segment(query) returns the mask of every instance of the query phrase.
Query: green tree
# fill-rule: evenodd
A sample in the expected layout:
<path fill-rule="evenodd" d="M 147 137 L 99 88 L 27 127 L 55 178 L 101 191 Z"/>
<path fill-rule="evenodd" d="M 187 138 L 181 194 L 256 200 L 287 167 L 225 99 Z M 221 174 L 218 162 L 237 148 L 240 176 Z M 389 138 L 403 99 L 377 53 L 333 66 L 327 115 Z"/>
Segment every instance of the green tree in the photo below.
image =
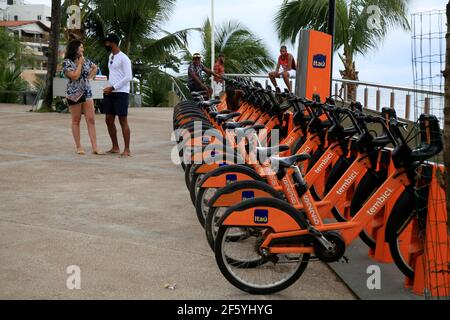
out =
<path fill-rule="evenodd" d="M 168 74 L 157 69 L 154 69 L 153 71 L 147 74 L 143 85 L 142 85 L 143 107 L 168 107 L 168 93 L 171 89 L 171 83 L 173 78 Z"/>
<path fill-rule="evenodd" d="M 10 35 L 4 27 L 0 27 L 0 44 L 1 42 L 0 51 L 0 63 L 3 65 L 14 61 L 20 57 L 20 53 L 22 46 L 19 41 L 15 36 Z"/>
<path fill-rule="evenodd" d="M 0 103 L 19 103 L 20 94 L 16 91 L 25 91 L 27 88 L 27 82 L 21 78 L 21 70 L 20 66 L 15 66 L 17 65 L 13 64 L 8 67 L 0 68 Z"/>
<path fill-rule="evenodd" d="M 226 59 L 225 63 L 226 73 L 253 74 L 261 72 L 265 72 L 274 67 L 274 62 L 270 55 L 269 51 L 263 41 L 259 38 L 249 29 L 237 21 L 228 21 L 216 27 L 215 36 L 215 45 L 216 59 L 220 52 L 224 53 Z M 211 26 L 208 18 L 204 23 L 201 29 L 202 45 L 203 48 L 201 52 L 208 67 L 211 60 Z M 193 60 L 189 51 L 185 50 L 185 60 L 189 62 Z"/>
<path fill-rule="evenodd" d="M 338 54 L 345 68 L 340 72 L 343 79 L 358 80 L 358 72 L 355 66 L 355 58 L 357 54 L 365 55 L 379 46 L 390 30 L 400 27 L 408 31 L 410 27 L 407 17 L 407 7 L 410 0 L 336 0 L 336 18 L 335 51 L 343 50 Z M 313 29 L 325 32 L 328 30 L 327 22 L 328 12 L 328 0 L 284 0 L 275 17 L 275 25 L 282 42 L 289 40 L 294 44 L 297 39 L 298 34 L 301 29 Z M 349 91 L 349 98 L 354 98 L 356 93 L 356 87 L 351 87 Z M 379 17 L 374 11 L 370 10 L 372 5 L 379 9 Z M 380 18 L 375 24 L 371 23 L 373 18 Z"/>

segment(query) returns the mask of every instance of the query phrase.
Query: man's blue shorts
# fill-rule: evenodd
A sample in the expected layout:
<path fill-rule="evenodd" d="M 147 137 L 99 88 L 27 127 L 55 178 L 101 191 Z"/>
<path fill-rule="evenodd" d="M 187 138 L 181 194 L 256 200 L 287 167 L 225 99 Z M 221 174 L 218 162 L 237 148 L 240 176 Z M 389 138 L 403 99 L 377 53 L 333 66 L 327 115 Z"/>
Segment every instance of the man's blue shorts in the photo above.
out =
<path fill-rule="evenodd" d="M 125 117 L 128 115 L 129 97 L 129 93 L 124 93 L 119 92 L 115 93 L 112 93 L 108 95 L 104 95 L 103 106 L 106 115 L 113 115 L 121 117 Z"/>

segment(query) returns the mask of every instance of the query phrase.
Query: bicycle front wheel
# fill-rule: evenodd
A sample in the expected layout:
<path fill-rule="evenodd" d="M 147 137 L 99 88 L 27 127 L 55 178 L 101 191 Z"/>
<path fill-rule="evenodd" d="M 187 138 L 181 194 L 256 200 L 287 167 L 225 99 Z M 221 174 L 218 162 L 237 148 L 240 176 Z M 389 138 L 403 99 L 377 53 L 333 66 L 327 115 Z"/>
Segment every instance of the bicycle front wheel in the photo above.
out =
<path fill-rule="evenodd" d="M 236 228 L 231 226 L 221 226 L 218 231 L 215 246 L 215 257 L 220 270 L 227 280 L 236 287 L 241 290 L 253 294 L 270 294 L 278 292 L 285 289 L 294 283 L 303 273 L 307 266 L 309 259 L 309 254 L 275 254 L 264 258 L 259 251 L 259 247 L 265 238 L 271 231 L 270 229 L 250 227 L 240 227 L 239 230 L 245 230 L 246 237 L 240 241 L 236 241 Z M 249 261 L 259 261 L 259 263 L 252 263 L 253 267 L 249 267 Z"/>

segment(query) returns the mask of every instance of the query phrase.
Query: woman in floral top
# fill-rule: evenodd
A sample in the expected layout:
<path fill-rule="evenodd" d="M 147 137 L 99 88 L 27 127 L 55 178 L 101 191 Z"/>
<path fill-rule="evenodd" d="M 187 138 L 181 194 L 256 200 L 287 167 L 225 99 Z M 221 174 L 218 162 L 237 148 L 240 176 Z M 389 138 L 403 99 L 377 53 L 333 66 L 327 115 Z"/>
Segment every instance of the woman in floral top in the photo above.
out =
<path fill-rule="evenodd" d="M 70 107 L 70 111 L 72 116 L 72 131 L 77 150 L 77 154 L 84 155 L 85 153 L 81 145 L 80 136 L 80 124 L 82 112 L 84 113 L 88 129 L 89 136 L 92 146 L 93 154 L 98 155 L 105 154 L 98 149 L 97 142 L 95 124 L 95 111 L 93 101 L 93 97 L 89 80 L 94 78 L 97 73 L 98 67 L 89 60 L 84 59 L 84 48 L 83 43 L 79 40 L 73 40 L 67 46 L 65 58 L 63 62 L 63 71 L 65 75 L 69 80 L 67 87 L 67 91 L 66 98 Z"/>

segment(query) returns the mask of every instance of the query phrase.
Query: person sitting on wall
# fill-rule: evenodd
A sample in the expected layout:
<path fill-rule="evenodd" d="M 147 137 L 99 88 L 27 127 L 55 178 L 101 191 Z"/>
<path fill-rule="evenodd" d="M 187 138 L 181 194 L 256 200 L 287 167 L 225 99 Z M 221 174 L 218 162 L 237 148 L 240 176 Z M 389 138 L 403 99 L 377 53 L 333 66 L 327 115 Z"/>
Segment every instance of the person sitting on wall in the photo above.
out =
<path fill-rule="evenodd" d="M 212 89 L 207 86 L 203 83 L 203 79 L 202 75 L 203 71 L 209 75 L 212 75 L 220 79 L 220 76 L 213 71 L 205 67 L 201 60 L 201 56 L 198 52 L 193 55 L 193 62 L 189 65 L 188 72 L 188 87 L 191 92 L 199 92 L 206 91 L 208 99 L 210 98 L 212 93 Z"/>
<path fill-rule="evenodd" d="M 286 45 L 280 48 L 280 54 L 277 65 L 276 70 L 273 72 L 269 73 L 269 77 L 272 83 L 275 87 L 278 93 L 280 90 L 276 81 L 277 78 L 283 78 L 286 85 L 290 92 L 292 92 L 292 90 L 290 82 L 290 78 L 294 78 L 296 75 L 296 65 L 295 60 L 292 54 L 288 53 Z"/>

